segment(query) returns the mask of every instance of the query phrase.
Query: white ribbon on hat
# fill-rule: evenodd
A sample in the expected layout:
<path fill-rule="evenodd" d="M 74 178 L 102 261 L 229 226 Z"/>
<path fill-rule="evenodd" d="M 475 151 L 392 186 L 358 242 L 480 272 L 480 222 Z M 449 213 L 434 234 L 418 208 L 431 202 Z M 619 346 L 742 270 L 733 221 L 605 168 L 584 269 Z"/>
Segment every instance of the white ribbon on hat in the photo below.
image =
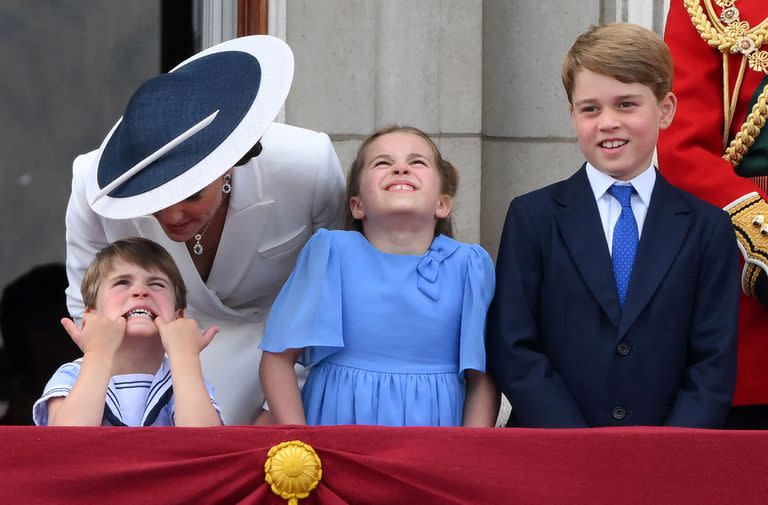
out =
<path fill-rule="evenodd" d="M 98 192 L 90 203 L 94 203 L 121 185 L 134 175 L 177 146 L 209 125 L 215 118 L 219 112 L 218 109 L 210 115 L 166 144 L 146 158 L 135 165 Z"/>

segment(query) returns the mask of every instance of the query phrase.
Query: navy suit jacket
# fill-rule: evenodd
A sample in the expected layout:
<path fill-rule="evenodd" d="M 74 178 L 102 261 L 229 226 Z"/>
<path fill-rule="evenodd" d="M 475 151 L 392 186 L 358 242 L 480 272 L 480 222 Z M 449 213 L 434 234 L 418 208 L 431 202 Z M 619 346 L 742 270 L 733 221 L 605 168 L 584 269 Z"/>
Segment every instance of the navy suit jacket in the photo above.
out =
<path fill-rule="evenodd" d="M 620 309 L 609 250 L 594 196 L 584 166 L 571 178 L 514 199 L 508 209 L 497 261 L 496 294 L 489 313 L 487 336 L 488 370 L 510 402 L 519 425 L 534 427 L 575 427 L 625 425 L 666 425 L 713 428 L 722 426 L 729 408 L 735 383 L 738 300 L 740 286 L 739 255 L 730 219 L 724 211 L 670 185 L 658 172 L 636 255 L 625 304 Z"/>

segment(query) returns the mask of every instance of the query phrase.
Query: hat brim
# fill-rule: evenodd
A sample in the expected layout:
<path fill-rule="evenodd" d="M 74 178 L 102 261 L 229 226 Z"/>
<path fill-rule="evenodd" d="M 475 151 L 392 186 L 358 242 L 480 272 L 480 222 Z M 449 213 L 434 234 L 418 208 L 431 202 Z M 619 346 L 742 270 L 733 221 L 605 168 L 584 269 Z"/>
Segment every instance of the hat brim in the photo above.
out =
<path fill-rule="evenodd" d="M 230 40 L 216 45 L 192 56 L 174 68 L 172 72 L 202 57 L 225 51 L 242 51 L 255 57 L 261 68 L 261 79 L 258 91 L 250 108 L 240 122 L 224 140 L 206 156 L 179 175 L 152 189 L 129 197 L 115 197 L 108 194 L 96 199 L 96 195 L 101 191 L 98 181 L 98 168 L 104 150 L 123 119 L 118 120 L 104 140 L 99 148 L 86 183 L 86 197 L 92 210 L 105 217 L 115 219 L 128 219 L 151 214 L 173 205 L 202 190 L 232 167 L 247 153 L 260 138 L 266 129 L 274 120 L 288 95 L 293 77 L 294 63 L 292 51 L 281 39 L 266 35 L 255 35 Z"/>

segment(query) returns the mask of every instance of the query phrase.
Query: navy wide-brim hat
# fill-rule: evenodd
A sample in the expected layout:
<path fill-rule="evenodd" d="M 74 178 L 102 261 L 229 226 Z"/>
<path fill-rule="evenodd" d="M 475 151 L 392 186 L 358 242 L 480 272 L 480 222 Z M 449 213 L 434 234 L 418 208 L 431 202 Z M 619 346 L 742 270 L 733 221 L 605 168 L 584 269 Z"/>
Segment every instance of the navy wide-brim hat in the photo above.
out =
<path fill-rule="evenodd" d="M 132 96 L 123 115 L 101 144 L 86 185 L 86 197 L 92 209 L 102 216 L 115 219 L 126 219 L 151 214 L 177 203 L 200 191 L 236 164 L 254 145 L 277 115 L 288 94 L 292 80 L 294 65 L 292 52 L 285 42 L 273 36 L 255 35 L 226 41 L 201 52 L 183 62 L 168 73 L 157 76 L 144 83 Z"/>

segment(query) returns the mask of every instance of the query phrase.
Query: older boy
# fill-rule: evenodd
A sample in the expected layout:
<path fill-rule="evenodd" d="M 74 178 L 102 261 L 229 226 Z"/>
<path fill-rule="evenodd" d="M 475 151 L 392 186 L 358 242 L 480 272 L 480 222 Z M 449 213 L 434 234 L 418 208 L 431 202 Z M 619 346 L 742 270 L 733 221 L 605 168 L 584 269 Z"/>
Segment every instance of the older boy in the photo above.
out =
<path fill-rule="evenodd" d="M 210 386 L 203 380 L 199 355 L 219 330 L 215 326 L 202 333 L 195 321 L 182 318 L 186 302 L 186 289 L 175 263 L 165 249 L 148 239 L 128 238 L 113 243 L 100 251 L 92 261 L 84 277 L 81 289 L 86 308 L 81 329 L 70 319 L 62 319 L 62 324 L 85 356 L 59 368 L 47 384 L 43 395 L 33 406 L 33 418 L 37 425 L 122 426 L 210 426 L 223 424 Z"/>
<path fill-rule="evenodd" d="M 672 62 L 664 42 L 652 32 L 629 23 L 595 27 L 578 37 L 565 58 L 562 75 L 574 128 L 587 163 L 570 178 L 512 200 L 508 211 L 497 260 L 497 291 L 489 316 L 487 341 L 490 372 L 514 408 L 509 424 L 536 427 L 579 427 L 625 425 L 669 425 L 714 428 L 723 424 L 734 388 L 739 277 L 733 229 L 725 212 L 669 185 L 651 165 L 658 132 L 672 122 L 677 102 L 671 91 Z"/>

